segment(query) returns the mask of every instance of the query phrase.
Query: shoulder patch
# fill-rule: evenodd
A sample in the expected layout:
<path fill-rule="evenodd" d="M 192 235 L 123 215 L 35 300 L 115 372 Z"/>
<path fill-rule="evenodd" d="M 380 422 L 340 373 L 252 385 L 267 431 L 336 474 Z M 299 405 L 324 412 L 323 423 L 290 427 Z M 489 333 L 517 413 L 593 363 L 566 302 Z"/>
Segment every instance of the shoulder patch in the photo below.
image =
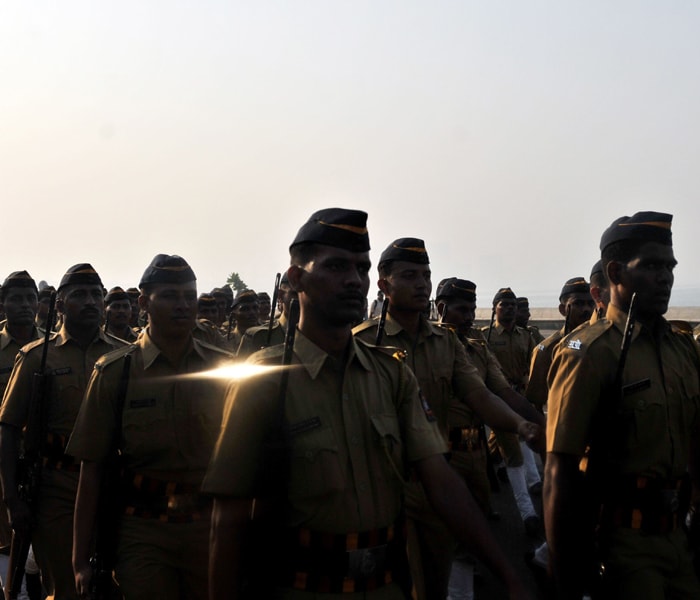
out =
<path fill-rule="evenodd" d="M 578 338 L 574 338 L 576 339 L 571 339 L 566 341 L 566 347 L 570 349 L 576 350 L 580 350 L 582 346 L 582 341 Z"/>
<path fill-rule="evenodd" d="M 578 328 L 571 332 L 559 342 L 559 347 L 576 351 L 584 351 L 588 348 L 609 329 L 613 326 L 612 322 L 605 319 L 602 319 L 584 328 Z"/>
<path fill-rule="evenodd" d="M 427 421 L 431 422 L 435 422 L 437 420 L 427 399 L 419 388 L 419 395 L 421 406 L 423 410 L 426 417 Z"/>

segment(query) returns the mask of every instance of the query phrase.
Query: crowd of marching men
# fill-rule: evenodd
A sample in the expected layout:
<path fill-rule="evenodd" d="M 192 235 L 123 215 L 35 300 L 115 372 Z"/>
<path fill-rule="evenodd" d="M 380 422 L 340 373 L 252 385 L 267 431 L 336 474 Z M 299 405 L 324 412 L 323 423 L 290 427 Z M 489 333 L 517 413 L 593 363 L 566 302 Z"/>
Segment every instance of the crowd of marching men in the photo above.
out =
<path fill-rule="evenodd" d="M 700 350 L 686 328 L 664 320 L 675 267 L 668 214 L 646 212 L 618 219 L 602 233 L 601 256 L 588 277 L 573 277 L 564 283 L 558 302 L 564 327 L 545 339 L 527 321 L 527 303 L 506 286 L 493 295 L 491 323 L 475 327 L 476 284 L 460 276 L 446 278 L 433 288 L 428 252 L 421 238 L 398 238 L 386 247 L 377 266 L 379 294 L 369 307 L 369 236 L 363 211 L 328 209 L 313 214 L 290 244 L 290 268 L 278 276 L 272 295 L 223 287 L 198 295 L 195 274 L 182 256 L 159 254 L 147 266 L 136 288 L 105 288 L 89 262 L 69 267 L 55 290 L 19 270 L 7 276 L 0 289 L 3 324 L 0 334 L 0 477 L 8 518 L 0 524 L 0 545 L 11 559 L 4 581 L 7 597 L 16 597 L 25 576 L 30 597 L 79 598 L 282 598 L 463 600 L 478 597 L 473 574 L 480 564 L 496 577 L 509 598 L 649 597 L 698 598 L 695 507 L 700 500 L 695 447 L 700 410 Z M 529 590 L 492 533 L 491 489 L 497 479 L 509 485 L 521 518 L 520 530 L 536 544 L 530 564 L 542 572 L 543 589 Z M 264 368 L 258 376 L 234 381 L 214 375 L 219 367 L 244 360 Z M 541 494 L 544 515 L 534 508 Z"/>

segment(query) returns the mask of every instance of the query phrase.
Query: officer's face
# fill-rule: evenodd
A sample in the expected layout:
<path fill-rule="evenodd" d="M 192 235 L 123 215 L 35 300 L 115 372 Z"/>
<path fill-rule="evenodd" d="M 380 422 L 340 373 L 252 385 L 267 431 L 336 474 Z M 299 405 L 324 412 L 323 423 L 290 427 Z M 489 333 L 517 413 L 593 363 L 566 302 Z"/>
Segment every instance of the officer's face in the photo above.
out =
<path fill-rule="evenodd" d="M 496 318 L 501 323 L 514 323 L 517 307 L 517 303 L 515 299 L 504 298 L 497 303 L 495 308 L 496 310 Z"/>
<path fill-rule="evenodd" d="M 291 267 L 289 272 L 290 282 L 297 292 L 302 310 L 302 319 L 312 316 L 317 321 L 326 322 L 329 326 L 340 327 L 351 325 L 360 321 L 363 317 L 366 298 L 369 287 L 369 271 L 371 264 L 368 252 L 353 252 L 343 249 L 318 244 L 314 258 L 302 267 Z"/>
<path fill-rule="evenodd" d="M 515 318 L 516 324 L 522 327 L 526 327 L 529 321 L 531 314 L 529 309 L 529 305 L 518 305 L 516 309 L 516 314 Z"/>
<path fill-rule="evenodd" d="M 672 247 L 654 242 L 648 242 L 641 247 L 635 258 L 624 264 L 618 263 L 619 282 L 615 286 L 615 291 L 618 298 L 617 303 L 623 308 L 628 308 L 632 295 L 636 291 L 635 309 L 640 317 L 652 317 L 662 315 L 667 311 L 674 279 L 673 271 L 677 263 L 673 253 Z"/>
<path fill-rule="evenodd" d="M 397 310 L 423 312 L 428 308 L 432 286 L 430 265 L 420 264 L 404 261 L 397 261 L 392 264 L 391 272 L 385 279 L 381 279 L 378 284 L 390 302 L 390 307 Z"/>
<path fill-rule="evenodd" d="M 446 302 L 442 320 L 445 323 L 455 326 L 460 333 L 466 334 L 473 324 L 475 316 L 476 302 L 463 299 L 451 299 Z"/>
<path fill-rule="evenodd" d="M 48 314 L 50 303 L 50 297 L 45 297 L 40 300 L 38 304 L 37 315 L 42 320 L 46 318 Z"/>
<path fill-rule="evenodd" d="M 4 312 L 9 325 L 18 327 L 29 326 L 33 324 L 38 308 L 38 300 L 37 293 L 32 287 L 12 287 L 7 289 L 4 301 L 0 306 L 0 312 Z"/>
<path fill-rule="evenodd" d="M 227 301 L 226 297 L 222 295 L 216 297 L 216 306 L 217 312 L 216 316 L 212 320 L 221 324 L 226 320 L 227 312 L 226 314 L 227 305 Z"/>
<path fill-rule="evenodd" d="M 560 308 L 560 311 L 565 317 L 568 310 L 568 323 L 570 331 L 590 319 L 595 309 L 595 303 L 592 297 L 589 293 L 577 293 L 569 296 Z"/>
<path fill-rule="evenodd" d="M 265 320 L 269 318 L 271 310 L 271 300 L 264 299 L 259 302 L 259 316 L 261 320 Z"/>
<path fill-rule="evenodd" d="M 124 327 L 129 324 L 131 317 L 131 305 L 130 300 L 126 299 L 111 302 L 105 309 L 106 311 L 109 324 L 118 327 Z"/>
<path fill-rule="evenodd" d="M 60 297 L 57 301 L 57 308 L 63 315 L 65 324 L 69 327 L 73 326 L 84 328 L 99 327 L 102 323 L 104 311 L 104 298 L 102 286 L 98 285 L 70 285 L 61 291 Z"/>
<path fill-rule="evenodd" d="M 198 300 L 197 296 L 196 281 L 178 284 L 164 283 L 153 285 L 148 294 L 139 296 L 140 307 L 147 312 L 151 329 L 161 335 L 179 337 L 189 335 L 195 326 Z"/>
<path fill-rule="evenodd" d="M 215 305 L 213 306 L 209 305 L 200 307 L 198 311 L 198 318 L 203 319 L 209 320 L 215 323 L 219 316 L 219 308 Z"/>
<path fill-rule="evenodd" d="M 259 305 L 257 301 L 251 302 L 241 302 L 235 307 L 233 313 L 239 328 L 246 329 L 259 325 Z"/>

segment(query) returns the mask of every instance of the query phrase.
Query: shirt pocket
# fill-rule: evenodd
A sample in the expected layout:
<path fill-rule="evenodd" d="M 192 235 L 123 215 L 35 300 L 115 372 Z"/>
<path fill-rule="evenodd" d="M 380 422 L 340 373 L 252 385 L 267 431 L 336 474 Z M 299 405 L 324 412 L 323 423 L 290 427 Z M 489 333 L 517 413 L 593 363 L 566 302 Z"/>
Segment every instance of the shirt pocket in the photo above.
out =
<path fill-rule="evenodd" d="M 384 473 L 385 479 L 389 480 L 396 479 L 401 480 L 404 478 L 405 468 L 404 447 L 402 441 L 398 417 L 394 414 L 378 414 L 371 416 L 371 421 L 374 432 L 376 436 L 376 441 L 379 451 L 376 456 L 379 463 L 378 468 L 379 472 Z"/>
<path fill-rule="evenodd" d="M 172 434 L 166 409 L 154 398 L 129 398 L 123 413 L 122 424 L 123 449 L 125 455 L 136 462 L 131 466 L 137 467 L 150 466 L 154 468 L 163 468 L 163 465 L 153 465 L 149 464 L 161 454 L 164 448 L 171 447 L 174 441 L 170 439 Z"/>
<path fill-rule="evenodd" d="M 662 393 L 654 388 L 652 384 L 646 385 L 641 381 L 636 384 L 632 384 L 623 395 L 620 414 L 622 427 L 619 432 L 625 447 L 631 450 L 645 448 L 650 451 L 668 438 L 668 424 L 665 404 L 662 399 Z"/>
<path fill-rule="evenodd" d="M 316 500 L 340 492 L 347 488 L 340 462 L 338 445 L 331 427 L 324 427 L 311 430 L 298 434 L 291 439 L 290 479 L 289 494 L 292 499 L 301 499 Z"/>
<path fill-rule="evenodd" d="M 70 433 L 77 417 L 81 404 L 84 392 L 84 385 L 79 376 L 74 370 L 67 369 L 56 369 L 57 373 L 52 375 L 50 383 L 53 388 L 56 401 L 49 403 L 49 427 L 60 433 Z"/>

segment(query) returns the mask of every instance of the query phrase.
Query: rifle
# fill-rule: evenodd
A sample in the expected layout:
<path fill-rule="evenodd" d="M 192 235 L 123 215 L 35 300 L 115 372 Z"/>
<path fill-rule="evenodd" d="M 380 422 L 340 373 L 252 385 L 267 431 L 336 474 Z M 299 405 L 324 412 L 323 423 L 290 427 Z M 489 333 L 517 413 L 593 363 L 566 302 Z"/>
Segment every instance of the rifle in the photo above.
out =
<path fill-rule="evenodd" d="M 625 328 L 621 345 L 621 352 L 617 367 L 615 382 L 615 388 L 622 396 L 622 386 L 624 369 L 629 351 L 636 322 L 635 318 L 634 305 L 636 297 L 636 292 L 632 294 L 630 302 Z"/>
<path fill-rule="evenodd" d="M 375 341 L 375 345 L 380 346 L 382 341 L 383 336 L 385 327 L 389 304 L 389 299 L 385 297 L 383 302 L 376 336 Z"/>
<path fill-rule="evenodd" d="M 266 340 L 265 347 L 270 346 L 271 340 L 274 318 L 279 291 L 280 280 L 281 278 L 281 273 L 277 273 L 275 280 L 275 285 L 271 302 L 271 309 L 270 316 L 268 324 Z"/>
<path fill-rule="evenodd" d="M 610 416 L 616 412 L 617 406 L 607 405 L 599 409 L 597 418 L 603 420 L 604 425 L 596 440 L 592 444 L 586 459 L 586 467 L 584 478 L 587 483 L 587 496 L 586 500 L 589 504 L 587 517 L 584 521 L 591 539 L 584 538 L 584 544 L 588 541 L 592 548 L 583 551 L 583 555 L 590 554 L 593 560 L 587 575 L 588 590 L 593 598 L 597 596 L 605 569 L 599 558 L 596 536 L 605 532 L 597 533 L 599 519 L 603 503 L 602 492 L 616 476 L 603 464 L 605 458 L 598 449 L 604 439 L 612 435 L 611 429 L 615 427 Z M 616 369 L 611 398 L 614 402 L 620 402 L 623 397 L 623 381 L 624 371 L 636 323 L 635 306 L 636 293 L 632 293 L 621 344 L 621 350 Z"/>
<path fill-rule="evenodd" d="M 46 370 L 48 347 L 52 331 L 50 325 L 54 318 L 56 292 L 52 292 L 50 298 L 40 364 L 39 369 L 33 375 L 29 414 L 24 441 L 24 450 L 17 464 L 17 480 L 18 496 L 31 510 L 35 510 L 39 491 L 42 463 L 42 452 L 47 434 L 47 406 L 51 380 Z M 21 534 L 13 530 L 7 574 L 4 589 L 5 600 L 15 600 L 20 593 L 25 570 L 25 565 L 31 543 L 31 529 Z"/>
<path fill-rule="evenodd" d="M 113 442 L 112 452 L 106 463 L 102 477 L 100 494 L 98 505 L 94 552 L 90 559 L 92 574 L 89 593 L 91 600 L 115 600 L 122 597 L 112 577 L 112 573 L 116 560 L 116 554 L 119 517 L 122 511 L 121 463 L 119 448 L 123 409 L 128 387 L 131 361 L 131 353 L 125 355 L 117 395 L 117 434 Z"/>
<path fill-rule="evenodd" d="M 496 312 L 496 310 L 495 305 L 492 309 L 492 311 L 489 326 L 487 335 L 486 339 L 487 343 L 489 343 L 492 330 L 495 318 Z"/>
<path fill-rule="evenodd" d="M 276 579 L 270 575 L 270 565 L 283 565 L 285 541 L 281 533 L 285 531 L 285 505 L 289 472 L 289 456 L 290 442 L 285 410 L 289 373 L 289 369 L 292 359 L 296 329 L 299 318 L 299 304 L 296 298 L 290 302 L 288 324 L 285 338 L 281 372 L 275 411 L 275 419 L 265 442 L 260 487 L 252 506 L 248 543 L 250 550 L 247 554 L 249 562 L 245 571 L 247 578 L 243 585 L 243 597 L 251 600 L 273 597 Z"/>
<path fill-rule="evenodd" d="M 564 326 L 564 335 L 567 335 L 569 332 L 570 307 L 570 306 L 567 303 L 566 310 Z"/>

